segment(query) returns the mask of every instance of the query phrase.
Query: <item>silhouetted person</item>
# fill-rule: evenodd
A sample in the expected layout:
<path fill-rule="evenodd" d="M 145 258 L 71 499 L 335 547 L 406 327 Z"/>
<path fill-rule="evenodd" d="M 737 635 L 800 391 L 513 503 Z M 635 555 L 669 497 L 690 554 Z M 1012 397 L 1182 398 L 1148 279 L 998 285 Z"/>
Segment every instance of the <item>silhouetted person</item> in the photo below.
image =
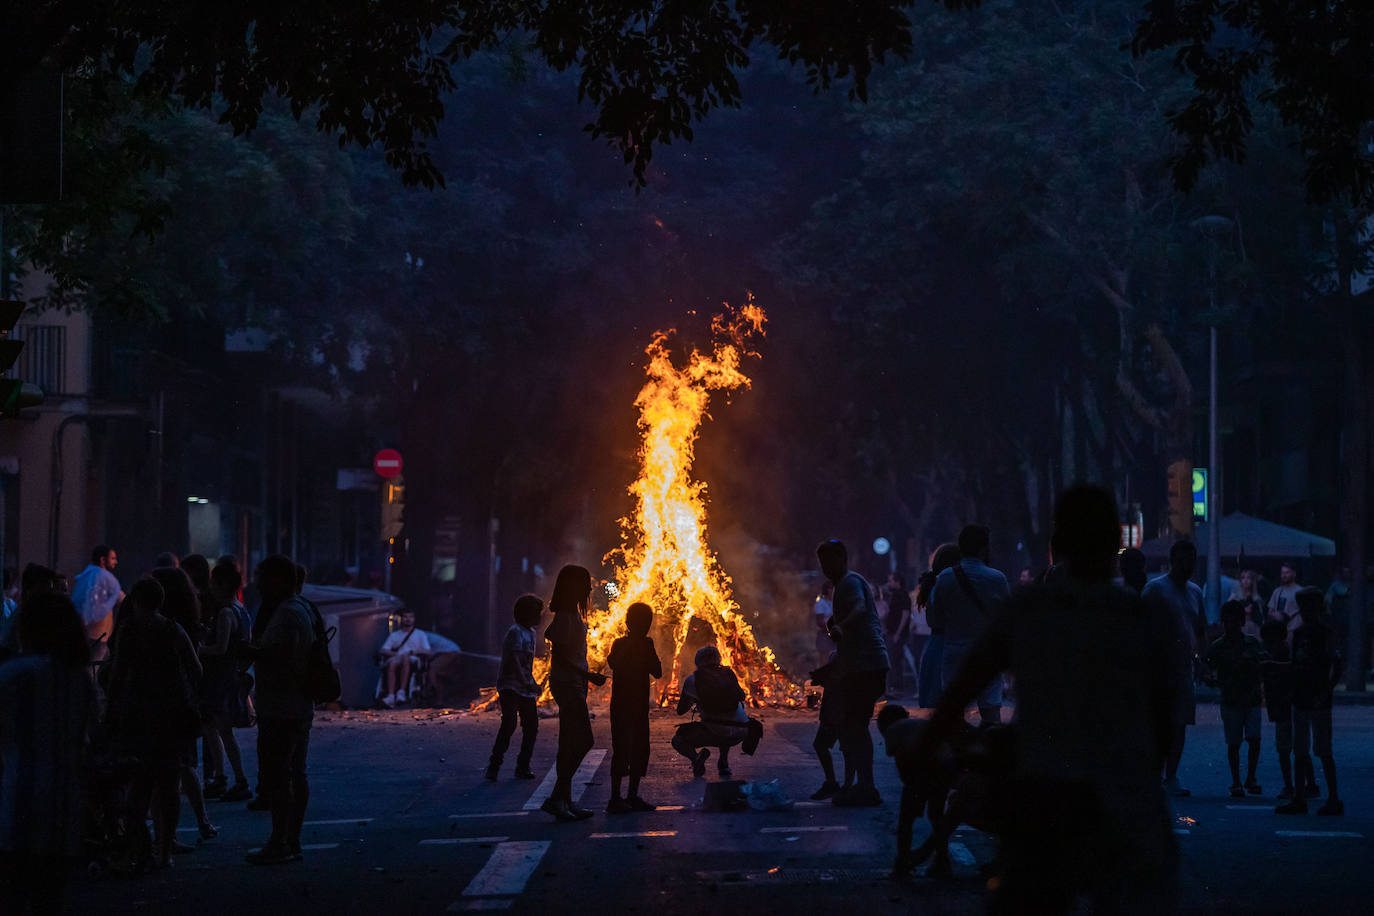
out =
<path fill-rule="evenodd" d="M 154 568 L 179 568 L 180 562 L 178 555 L 170 551 L 165 551 L 158 554 L 154 560 Z"/>
<path fill-rule="evenodd" d="M 259 851 L 245 857 L 253 865 L 272 865 L 302 860 L 300 837 L 309 798 L 306 760 L 315 704 L 306 686 L 310 652 L 317 636 L 317 614 L 297 593 L 295 564 L 288 557 L 273 554 L 262 561 L 255 571 L 255 582 L 268 622 L 251 651 L 256 675 L 256 704 L 258 719 L 258 753 L 261 796 L 270 804 L 272 826 L 269 838 Z"/>
<path fill-rule="evenodd" d="M 203 734 L 205 785 L 203 796 L 229 802 L 245 801 L 252 798 L 242 763 L 240 750 L 234 731 L 236 725 L 246 724 L 249 716 L 247 694 L 243 680 L 249 662 L 245 653 L 251 641 L 251 619 L 237 596 L 242 587 L 242 575 L 237 563 L 220 561 L 209 573 L 208 611 L 212 613 L 213 629 L 199 649 L 204 671 L 202 680 L 206 717 Z M 234 785 L 228 786 L 224 766 L 226 758 L 234 775 Z"/>
<path fill-rule="evenodd" d="M 583 819 L 593 816 L 593 812 L 574 803 L 571 796 L 572 778 L 594 742 L 587 700 L 588 684 L 604 685 L 606 677 L 589 671 L 587 659 L 587 624 L 584 618 L 590 606 L 591 576 L 585 568 L 568 564 L 559 571 L 548 607 L 555 614 L 544 633 L 551 646 L 549 684 L 559 711 L 559 731 L 556 764 L 556 782 L 549 797 L 542 804 L 541 809 L 563 821 Z"/>
<path fill-rule="evenodd" d="M 1302 623 L 1297 618 L 1300 613 L 1296 600 L 1296 595 L 1303 587 L 1297 581 L 1297 569 L 1295 561 L 1284 561 L 1280 567 L 1279 583 L 1270 594 L 1266 607 L 1268 616 L 1274 619 L 1281 619 L 1287 623 L 1290 633 Z"/>
<path fill-rule="evenodd" d="M 870 586 L 862 576 L 848 569 L 847 549 L 840 541 L 831 539 L 819 545 L 816 552 L 823 574 L 835 585 L 834 610 L 831 632 L 837 646 L 832 690 L 839 692 L 836 723 L 847 775 L 852 773 L 855 782 L 851 790 L 833 795 L 832 803 L 841 806 L 874 806 L 882 804 L 873 779 L 873 745 L 869 727 L 875 703 L 884 693 L 889 662 L 886 643 Z"/>
<path fill-rule="evenodd" d="M 1147 570 L 1147 559 L 1144 553 L 1137 548 L 1128 547 L 1120 550 L 1118 557 L 1118 563 L 1123 583 L 1138 594 L 1142 593 L 1148 581 Z"/>
<path fill-rule="evenodd" d="M 703 776 L 711 748 L 716 748 L 719 753 L 717 764 L 718 774 L 725 779 L 732 775 L 729 763 L 729 749 L 747 738 L 748 717 L 743 705 L 746 697 L 733 670 L 723 665 L 719 651 L 713 646 L 704 646 L 694 656 L 695 670 L 682 684 L 676 711 L 680 716 L 695 708 L 701 715 L 700 721 L 692 721 L 679 725 L 671 741 L 672 747 L 691 762 L 695 778 Z"/>
<path fill-rule="evenodd" d="M 818 719 L 818 728 L 812 745 L 824 774 L 824 783 L 811 796 L 811 800 L 825 800 L 852 788 L 853 771 L 846 767 L 846 778 L 843 786 L 838 782 L 835 771 L 832 750 L 838 741 L 838 719 L 841 708 L 839 690 L 831 691 L 827 686 L 835 668 L 836 653 L 832 651 L 826 664 L 809 673 L 812 683 L 823 688 Z"/>
<path fill-rule="evenodd" d="M 1256 796 L 1262 792 L 1255 775 L 1261 751 L 1261 732 L 1260 713 L 1262 677 L 1262 667 L 1268 656 L 1259 640 L 1245 634 L 1242 630 L 1246 615 L 1245 606 L 1239 601 L 1227 601 L 1220 610 L 1220 618 L 1224 631 L 1223 636 L 1213 642 L 1208 649 L 1205 662 L 1221 691 L 1220 711 L 1232 780 L 1230 795 L 1237 798 L 1244 797 L 1247 792 Z M 1240 779 L 1240 747 L 1243 740 L 1247 745 L 1247 777 L 1243 786 Z"/>
<path fill-rule="evenodd" d="M 1177 541 L 1170 548 L 1170 570 L 1166 575 L 1150 580 L 1140 594 L 1148 600 L 1163 603 L 1175 617 L 1179 639 L 1170 658 L 1177 682 L 1175 718 L 1172 744 L 1164 766 L 1164 784 L 1167 793 L 1174 797 L 1187 797 L 1190 793 L 1178 780 L 1177 774 L 1186 738 L 1186 727 L 1196 723 L 1196 704 L 1194 687 L 1196 660 L 1205 639 L 1205 619 L 1202 589 L 1190 579 L 1196 569 L 1197 553 L 1195 545 L 1188 541 Z"/>
<path fill-rule="evenodd" d="M 887 611 L 884 621 L 884 629 L 887 642 L 889 660 L 888 693 L 894 697 L 903 695 L 906 660 L 906 644 L 910 634 L 912 603 L 903 577 L 900 573 L 892 572 L 886 584 Z"/>
<path fill-rule="evenodd" d="M 533 664 L 536 653 L 535 630 L 539 623 L 544 607 L 543 601 L 535 595 L 524 595 L 516 600 L 513 610 L 514 622 L 504 637 L 497 683 L 501 720 L 485 775 L 488 780 L 495 781 L 518 722 L 522 731 L 522 739 L 515 766 L 515 777 L 521 779 L 534 779 L 535 775 L 531 768 L 531 759 L 538 732 L 537 704 L 540 688 L 533 675 Z"/>
<path fill-rule="evenodd" d="M 201 668 L 192 642 L 182 627 L 161 612 L 166 598 L 162 584 L 150 577 L 135 583 L 127 598 L 113 642 L 109 669 L 107 723 L 117 751 L 135 760 L 127 815 L 134 827 L 136 866 L 166 867 L 171 861 L 180 802 L 179 784 L 188 746 L 200 733 L 200 718 L 196 697 Z M 151 803 L 155 836 L 150 849 L 143 817 Z"/>
<path fill-rule="evenodd" d="M 1314 754 L 1321 762 L 1327 786 L 1327 801 L 1316 813 L 1326 816 L 1342 816 L 1345 808 L 1339 797 L 1336 770 L 1332 747 L 1332 719 L 1331 714 L 1333 691 L 1343 675 L 1344 661 L 1337 638 L 1325 620 L 1323 592 L 1316 588 L 1302 588 L 1294 596 L 1303 622 L 1291 633 L 1293 688 L 1294 742 L 1296 783 L 1293 800 L 1275 810 L 1284 814 L 1307 813 L 1307 797 L 1315 797 L 1320 793 L 1311 778 L 1312 768 L 1310 757 Z"/>
<path fill-rule="evenodd" d="M 1267 657 L 1262 667 L 1262 678 L 1265 704 L 1269 721 L 1274 722 L 1275 744 L 1284 785 L 1278 796 L 1281 801 L 1293 798 L 1294 787 L 1292 767 L 1293 735 L 1293 675 L 1286 623 L 1280 620 L 1266 620 L 1261 627 L 1261 638 Z M 1306 763 L 1310 767 L 1310 757 Z"/>
<path fill-rule="evenodd" d="M 931 606 L 938 609 L 945 622 L 945 642 L 943 660 L 943 682 L 947 685 L 969 648 L 999 611 L 1010 593 L 1004 574 L 990 566 L 990 532 L 985 526 L 967 525 L 959 532 L 958 545 L 961 556 L 959 562 L 938 575 L 931 596 Z M 988 684 L 977 700 L 981 723 L 992 725 L 1001 722 L 1002 682 L 996 681 Z"/>
<path fill-rule="evenodd" d="M 1004 871 L 998 892 L 998 913 L 1052 913 L 1069 911 L 1080 895 L 1088 895 L 1095 910 L 1106 912 L 1172 913 L 1176 881 L 1176 851 L 1169 810 L 1157 777 L 1170 740 L 1176 680 L 1159 661 L 1174 649 L 1174 624 L 1166 610 L 1111 582 L 1119 529 L 1115 495 L 1099 487 L 1081 486 L 1066 490 L 1055 507 L 1055 561 L 1063 571 L 1058 580 L 1019 589 L 970 650 L 918 742 L 919 758 L 931 766 L 936 749 L 963 728 L 966 705 L 1004 670 L 1011 670 L 1017 686 L 1016 748 L 1009 818 L 1001 849 Z"/>
<path fill-rule="evenodd" d="M 614 641 L 607 660 L 613 676 L 610 706 L 612 741 L 612 793 L 607 809 L 608 814 L 655 810 L 656 806 L 644 800 L 639 793 L 640 781 L 646 775 L 650 751 L 649 707 L 650 679 L 662 678 L 662 666 L 652 639 L 648 634 L 653 618 L 652 608 L 644 602 L 630 604 L 625 616 L 626 634 Z M 621 797 L 622 782 L 628 776 L 628 796 Z"/>
<path fill-rule="evenodd" d="M 0 760 L 5 764 L 0 779 L 0 913 L 63 913 L 65 888 L 75 859 L 82 851 L 80 825 L 82 773 L 87 734 L 94 711 L 94 694 L 87 667 L 89 658 L 84 624 L 70 599 L 48 592 L 28 601 L 15 622 L 20 655 L 0 666 Z"/>
<path fill-rule="evenodd" d="M 930 596 L 940 573 L 959 562 L 960 554 L 956 544 L 946 542 L 935 549 L 930 558 L 930 569 L 920 577 L 915 602 L 917 607 L 925 610 L 930 635 L 922 652 L 918 674 L 917 705 L 923 708 L 932 708 L 938 700 L 943 688 L 943 659 L 945 632 L 945 620 L 938 607 L 931 607 Z"/>

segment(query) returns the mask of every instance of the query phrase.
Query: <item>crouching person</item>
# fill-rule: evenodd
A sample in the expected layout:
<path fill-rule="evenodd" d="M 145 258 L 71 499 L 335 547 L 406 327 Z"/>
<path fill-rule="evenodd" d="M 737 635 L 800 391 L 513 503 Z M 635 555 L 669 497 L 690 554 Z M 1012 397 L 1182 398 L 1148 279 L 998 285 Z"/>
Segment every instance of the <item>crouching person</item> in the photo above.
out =
<path fill-rule="evenodd" d="M 692 763 L 694 777 L 704 776 L 711 747 L 719 750 L 717 769 L 722 778 L 730 778 L 729 749 L 745 741 L 749 734 L 750 721 L 744 708 L 745 695 L 734 672 L 728 667 L 722 665 L 719 651 L 714 646 L 707 646 L 697 651 L 695 658 L 696 670 L 684 680 L 677 708 L 679 716 L 695 708 L 700 714 L 700 720 L 679 725 L 671 746 Z"/>

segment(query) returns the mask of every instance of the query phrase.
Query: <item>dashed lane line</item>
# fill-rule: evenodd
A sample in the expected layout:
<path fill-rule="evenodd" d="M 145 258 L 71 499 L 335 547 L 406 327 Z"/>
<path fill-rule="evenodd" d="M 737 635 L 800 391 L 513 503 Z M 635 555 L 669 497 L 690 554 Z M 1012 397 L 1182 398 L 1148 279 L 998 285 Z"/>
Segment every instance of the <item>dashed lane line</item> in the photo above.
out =
<path fill-rule="evenodd" d="M 508 840 L 509 836 L 485 836 L 487 837 L 436 838 L 420 840 L 418 845 L 425 846 L 480 844 L 491 844 L 504 842 Z"/>
<path fill-rule="evenodd" d="M 645 837 L 649 838 L 662 837 L 672 837 L 677 835 L 677 830 L 659 830 L 657 831 L 593 833 L 589 835 L 589 839 L 602 839 L 635 838 Z"/>
<path fill-rule="evenodd" d="M 765 827 L 760 829 L 760 833 L 770 834 L 774 833 L 785 834 L 805 832 L 838 832 L 850 829 L 845 825 L 812 825 L 810 826 L 776 827 Z"/>
<path fill-rule="evenodd" d="M 1274 813 L 1274 808 L 1272 805 L 1264 804 L 1226 804 L 1225 810 Z"/>
<path fill-rule="evenodd" d="M 603 748 L 589 751 L 572 777 L 571 798 L 573 802 L 578 801 L 586 790 L 587 784 L 592 778 L 607 754 L 607 750 Z M 544 779 L 523 807 L 525 811 L 538 810 L 551 793 L 557 777 L 556 778 L 556 767 L 551 769 Z"/>
<path fill-rule="evenodd" d="M 375 819 L 371 817 L 359 817 L 357 818 L 346 818 L 304 821 L 302 826 L 315 826 L 349 824 L 369 824 Z"/>
<path fill-rule="evenodd" d="M 1363 834 L 1357 832 L 1345 831 L 1288 830 L 1276 830 L 1274 835 L 1282 837 L 1358 838 L 1363 839 Z"/>
<path fill-rule="evenodd" d="M 486 818 L 515 817 L 522 816 L 529 816 L 530 810 L 520 810 L 522 811 L 500 812 L 476 813 L 453 814 L 449 815 L 449 819 Z"/>

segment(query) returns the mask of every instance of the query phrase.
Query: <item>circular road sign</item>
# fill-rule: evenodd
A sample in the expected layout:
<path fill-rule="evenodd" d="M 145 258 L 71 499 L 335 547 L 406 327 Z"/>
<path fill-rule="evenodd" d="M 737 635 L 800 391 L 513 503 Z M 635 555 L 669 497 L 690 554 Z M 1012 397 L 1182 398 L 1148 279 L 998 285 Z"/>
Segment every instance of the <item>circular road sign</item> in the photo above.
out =
<path fill-rule="evenodd" d="M 891 548 L 890 542 L 885 537 L 878 537 L 873 543 L 873 549 L 876 554 L 880 556 L 886 556 Z"/>
<path fill-rule="evenodd" d="M 377 453 L 374 459 L 374 469 L 381 478 L 390 478 L 398 476 L 401 472 L 403 464 L 401 454 L 393 449 L 383 449 Z"/>

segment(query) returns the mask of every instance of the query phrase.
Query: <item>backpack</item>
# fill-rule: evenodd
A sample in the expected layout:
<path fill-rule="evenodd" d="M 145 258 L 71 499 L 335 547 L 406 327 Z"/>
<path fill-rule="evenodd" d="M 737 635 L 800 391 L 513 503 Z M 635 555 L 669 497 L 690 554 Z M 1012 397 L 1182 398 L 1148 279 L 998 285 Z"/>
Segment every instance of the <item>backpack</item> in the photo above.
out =
<path fill-rule="evenodd" d="M 329 654 L 329 644 L 338 632 L 336 626 L 326 629 L 322 618 L 317 608 L 310 601 L 305 601 L 311 612 L 315 638 L 310 647 L 306 670 L 306 691 L 313 702 L 318 704 L 332 702 L 339 698 L 342 691 L 340 677 Z"/>

